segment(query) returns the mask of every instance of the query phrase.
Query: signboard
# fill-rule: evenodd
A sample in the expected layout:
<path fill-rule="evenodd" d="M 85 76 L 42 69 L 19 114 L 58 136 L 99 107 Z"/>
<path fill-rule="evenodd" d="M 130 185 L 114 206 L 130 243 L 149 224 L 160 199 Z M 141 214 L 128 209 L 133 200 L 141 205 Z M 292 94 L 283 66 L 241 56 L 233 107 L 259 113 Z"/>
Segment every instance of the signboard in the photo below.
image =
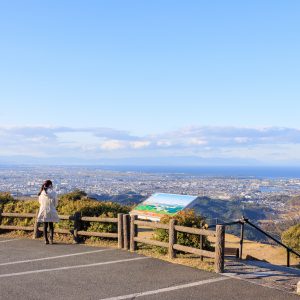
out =
<path fill-rule="evenodd" d="M 137 215 L 141 219 L 147 219 L 155 221 L 159 221 L 162 216 L 167 215 L 172 216 L 176 214 L 180 211 L 188 207 L 197 197 L 196 196 L 173 194 L 159 193 L 155 193 L 143 202 L 137 206 L 133 210 L 130 214 Z"/>

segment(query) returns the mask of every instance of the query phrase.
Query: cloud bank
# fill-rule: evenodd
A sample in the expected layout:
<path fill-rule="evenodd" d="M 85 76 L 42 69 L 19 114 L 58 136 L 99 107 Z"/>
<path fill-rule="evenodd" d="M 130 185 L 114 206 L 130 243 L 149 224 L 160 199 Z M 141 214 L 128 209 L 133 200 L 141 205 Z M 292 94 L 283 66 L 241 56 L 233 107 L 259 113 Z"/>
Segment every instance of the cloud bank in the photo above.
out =
<path fill-rule="evenodd" d="M 17 156 L 17 155 L 48 158 L 63 157 L 71 157 L 81 159 L 118 159 L 124 157 L 130 158 L 135 157 L 195 157 L 211 159 L 216 158 L 245 159 L 252 159 L 268 163 L 300 161 L 300 130 L 292 128 L 277 127 L 255 128 L 231 127 L 196 126 L 180 129 L 175 131 L 158 134 L 139 136 L 134 135 L 127 131 L 108 128 L 80 128 L 40 126 L 8 127 L 1 126 L 0 131 L 0 157 Z"/>

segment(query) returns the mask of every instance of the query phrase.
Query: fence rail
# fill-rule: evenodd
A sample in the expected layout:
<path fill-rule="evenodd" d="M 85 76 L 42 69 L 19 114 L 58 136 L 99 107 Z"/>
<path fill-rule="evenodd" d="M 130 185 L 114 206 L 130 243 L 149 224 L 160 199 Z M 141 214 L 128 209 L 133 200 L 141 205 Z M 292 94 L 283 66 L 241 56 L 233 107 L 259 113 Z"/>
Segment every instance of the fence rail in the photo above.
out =
<path fill-rule="evenodd" d="M 59 220 L 69 220 L 74 221 L 74 225 L 72 229 L 55 228 L 55 232 L 61 234 L 71 234 L 73 237 L 75 242 L 78 243 L 79 241 L 79 236 L 84 236 L 109 238 L 113 238 L 118 239 L 118 244 L 119 248 L 123 248 L 123 240 L 122 231 L 123 227 L 119 224 L 121 219 L 123 218 L 123 214 L 119 214 L 118 218 L 96 217 L 81 216 L 78 212 L 73 215 L 59 215 Z M 3 225 L 0 225 L 0 230 L 12 230 L 33 231 L 33 238 L 39 237 L 43 229 L 44 228 L 39 226 L 39 222 L 37 222 L 37 213 L 14 213 L 0 212 L 0 222 L 2 217 L 15 218 L 30 218 L 34 219 L 34 225 L 32 226 Z M 81 230 L 83 222 L 93 222 L 110 223 L 114 223 L 118 224 L 118 233 L 102 232 L 93 232 Z"/>
<path fill-rule="evenodd" d="M 33 218 L 37 215 L 34 213 L 7 213 L 3 212 L 2 214 L 1 212 L 1 217 L 12 217 L 27 218 Z"/>
<path fill-rule="evenodd" d="M 208 230 L 204 229 L 195 228 L 191 227 L 187 227 L 175 225 L 175 230 L 181 232 L 193 234 L 199 235 L 210 236 L 215 237 L 216 235 L 217 234 L 213 231 Z"/>
<path fill-rule="evenodd" d="M 218 225 L 215 231 L 176 225 L 176 221 L 172 218 L 168 224 L 138 220 L 136 215 L 131 216 L 124 214 L 118 214 L 117 218 L 82 216 L 78 211 L 72 215 L 59 215 L 60 220 L 69 220 L 74 223 L 71 229 L 56 228 L 54 232 L 62 234 L 71 234 L 77 244 L 80 240 L 80 236 L 91 236 L 105 238 L 114 238 L 118 240 L 118 248 L 133 251 L 137 251 L 137 243 L 142 243 L 167 248 L 168 252 L 170 258 L 176 258 L 176 251 L 180 251 L 199 255 L 202 260 L 204 257 L 215 258 L 215 271 L 219 273 L 224 272 L 224 258 L 225 248 L 224 244 L 225 236 L 225 231 L 224 226 Z M 43 228 L 39 226 L 39 222 L 37 222 L 37 213 L 12 213 L 0 212 L 0 224 L 2 217 L 14 218 L 30 218 L 34 219 L 34 226 L 0 225 L 1 230 L 18 230 L 33 231 L 33 238 L 37 238 L 40 234 Z M 138 237 L 138 226 L 167 230 L 169 234 L 169 241 L 165 242 Z M 82 230 L 83 222 L 90 222 L 113 223 L 117 224 L 118 232 L 95 232 Z M 177 232 L 200 235 L 200 248 L 195 248 L 177 244 Z M 203 236 L 207 236 L 216 237 L 215 251 L 203 250 Z"/>
<path fill-rule="evenodd" d="M 225 229 L 223 225 L 218 225 L 215 231 L 208 230 L 197 228 L 181 226 L 176 225 L 176 221 L 173 219 L 170 220 L 169 224 L 164 224 L 160 223 L 137 220 L 137 216 L 131 214 L 130 219 L 130 251 L 136 251 L 138 247 L 137 243 L 142 243 L 167 248 L 169 257 L 171 259 L 176 257 L 176 252 L 180 251 L 198 255 L 203 259 L 203 257 L 215 258 L 215 271 L 218 273 L 222 273 L 224 269 L 225 241 Z M 169 242 L 163 242 L 145 238 L 138 237 L 138 226 L 142 226 L 146 227 L 163 229 L 168 231 L 169 238 Z M 179 232 L 198 235 L 200 236 L 200 249 L 192 247 L 184 246 L 177 243 L 177 233 Z M 216 237 L 216 244 L 215 251 L 209 251 L 203 249 L 203 241 L 202 236 L 209 236 Z"/>

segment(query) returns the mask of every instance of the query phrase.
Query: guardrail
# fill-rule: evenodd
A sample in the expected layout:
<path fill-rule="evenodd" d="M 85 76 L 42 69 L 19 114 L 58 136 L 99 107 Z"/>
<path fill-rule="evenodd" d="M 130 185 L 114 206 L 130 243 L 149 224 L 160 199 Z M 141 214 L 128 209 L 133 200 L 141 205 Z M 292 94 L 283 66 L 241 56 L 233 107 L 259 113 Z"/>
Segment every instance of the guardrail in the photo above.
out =
<path fill-rule="evenodd" d="M 242 216 L 242 218 L 236 221 L 225 223 L 220 224 L 226 227 L 227 226 L 236 225 L 240 225 L 240 233 L 239 248 L 236 254 L 239 259 L 242 259 L 243 250 L 244 236 L 245 224 L 249 225 L 250 226 L 260 232 L 283 248 L 285 248 L 286 252 L 286 263 L 287 267 L 290 267 L 290 255 L 291 253 L 300 258 L 300 253 L 299 253 L 286 245 L 263 230 L 256 225 L 252 223 L 249 219 Z M 210 228 L 214 227 L 219 225 L 212 225 L 208 227 Z"/>
<path fill-rule="evenodd" d="M 245 225 L 243 224 L 247 224 L 254 228 L 282 247 L 286 249 L 287 257 L 287 267 L 290 267 L 290 254 L 292 253 L 298 257 L 299 259 L 300 257 L 300 253 L 297 252 L 291 248 L 279 241 L 263 230 L 251 222 L 246 218 L 243 216 L 240 222 L 242 225 L 243 230 L 244 230 L 243 226 Z"/>

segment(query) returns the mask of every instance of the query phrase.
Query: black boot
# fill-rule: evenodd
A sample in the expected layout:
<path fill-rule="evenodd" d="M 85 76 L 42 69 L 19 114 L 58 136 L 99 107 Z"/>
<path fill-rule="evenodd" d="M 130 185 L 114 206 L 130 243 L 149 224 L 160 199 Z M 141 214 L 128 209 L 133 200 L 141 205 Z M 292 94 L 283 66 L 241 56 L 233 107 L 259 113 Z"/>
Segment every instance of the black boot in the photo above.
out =
<path fill-rule="evenodd" d="M 53 222 L 49 222 L 50 236 L 50 244 L 51 244 L 55 243 L 53 242 L 54 232 L 54 227 Z"/>
<path fill-rule="evenodd" d="M 49 244 L 48 235 L 47 231 L 48 223 L 46 222 L 44 222 L 43 232 L 45 241 L 45 244 Z"/>

